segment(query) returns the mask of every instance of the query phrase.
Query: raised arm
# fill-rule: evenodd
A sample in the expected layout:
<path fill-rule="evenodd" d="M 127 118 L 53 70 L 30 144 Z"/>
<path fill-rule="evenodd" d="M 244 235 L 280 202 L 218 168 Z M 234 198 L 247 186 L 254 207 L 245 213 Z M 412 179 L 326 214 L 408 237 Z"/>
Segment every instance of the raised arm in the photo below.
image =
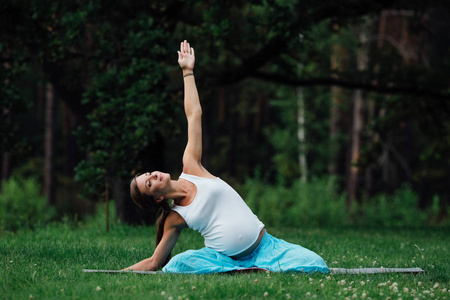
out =
<path fill-rule="evenodd" d="M 184 106 L 188 124 L 188 142 L 183 157 L 183 172 L 202 177 L 209 177 L 213 176 L 201 165 L 202 151 L 202 110 L 196 85 L 194 75 L 195 55 L 194 48 L 190 47 L 190 45 L 186 40 L 180 44 L 180 51 L 178 51 L 178 62 L 183 72 L 184 88 Z"/>

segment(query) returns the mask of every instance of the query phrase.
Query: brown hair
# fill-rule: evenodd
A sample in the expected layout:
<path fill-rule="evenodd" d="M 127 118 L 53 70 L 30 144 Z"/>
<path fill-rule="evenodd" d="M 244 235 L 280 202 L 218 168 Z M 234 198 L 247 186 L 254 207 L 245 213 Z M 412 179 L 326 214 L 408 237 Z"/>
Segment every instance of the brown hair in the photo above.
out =
<path fill-rule="evenodd" d="M 131 197 L 137 206 L 145 210 L 150 210 L 155 211 L 159 207 L 157 215 L 159 216 L 156 223 L 157 225 L 156 243 L 155 248 L 159 244 L 163 236 L 164 230 L 164 225 L 167 217 L 171 211 L 171 207 L 166 199 L 158 203 L 153 196 L 149 195 L 142 194 L 138 188 L 136 178 L 141 174 L 137 174 L 132 180 L 130 184 L 130 193 Z M 171 257 L 171 252 L 169 254 L 164 262 L 161 267 L 163 267 L 170 261 Z"/>

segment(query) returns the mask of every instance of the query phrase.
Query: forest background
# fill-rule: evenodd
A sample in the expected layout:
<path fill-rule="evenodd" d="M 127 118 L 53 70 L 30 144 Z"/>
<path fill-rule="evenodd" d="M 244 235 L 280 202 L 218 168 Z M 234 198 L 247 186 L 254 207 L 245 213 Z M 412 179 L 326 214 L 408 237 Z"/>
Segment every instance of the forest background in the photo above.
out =
<path fill-rule="evenodd" d="M 118 219 L 128 223 L 154 223 L 155 211 L 141 212 L 129 198 L 129 181 L 140 172 L 159 170 L 171 173 L 174 179 L 181 173 L 181 158 L 186 142 L 186 123 L 183 110 L 183 82 L 176 60 L 179 43 L 186 38 L 197 51 L 195 74 L 203 108 L 204 166 L 236 187 L 263 222 L 277 226 L 357 224 L 372 226 L 416 226 L 448 224 L 450 195 L 450 6 L 448 1 L 309 1 L 196 1 L 23 1 L 7 0 L 0 3 L 0 44 L 1 166 L 0 217 L 2 230 L 14 230 L 23 225 L 32 226 L 65 216 L 80 218 L 93 211 L 96 203 L 114 198 Z"/>

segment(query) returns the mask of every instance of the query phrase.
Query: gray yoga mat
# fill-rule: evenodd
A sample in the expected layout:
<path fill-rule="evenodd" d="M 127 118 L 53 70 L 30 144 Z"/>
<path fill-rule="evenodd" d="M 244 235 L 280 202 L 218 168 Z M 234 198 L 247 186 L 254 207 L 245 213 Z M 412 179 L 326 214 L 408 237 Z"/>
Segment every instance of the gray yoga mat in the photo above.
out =
<path fill-rule="evenodd" d="M 422 273 L 425 271 L 420 268 L 357 268 L 353 269 L 339 268 L 330 268 L 331 273 L 336 274 L 372 274 L 395 273 Z M 162 271 L 132 271 L 110 270 L 101 270 L 83 269 L 83 272 L 90 273 L 121 273 L 152 274 L 162 274 Z M 228 272 L 225 273 L 237 273 L 260 272 L 269 272 L 268 270 L 257 268 L 249 268 Z"/>
<path fill-rule="evenodd" d="M 425 271 L 420 268 L 357 268 L 353 269 L 337 268 L 330 268 L 331 273 L 338 274 L 373 274 L 394 273 L 422 273 Z"/>
<path fill-rule="evenodd" d="M 87 269 L 83 269 L 83 272 L 88 273 L 122 273 L 127 274 L 127 273 L 146 274 L 162 274 L 162 272 L 160 271 L 130 271 L 112 270 L 103 270 Z"/>

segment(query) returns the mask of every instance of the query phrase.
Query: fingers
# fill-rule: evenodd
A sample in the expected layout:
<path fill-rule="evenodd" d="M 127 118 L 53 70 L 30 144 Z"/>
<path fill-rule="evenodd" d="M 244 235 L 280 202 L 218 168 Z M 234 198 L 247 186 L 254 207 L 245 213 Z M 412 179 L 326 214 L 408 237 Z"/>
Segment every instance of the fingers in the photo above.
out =
<path fill-rule="evenodd" d="M 191 48 L 191 55 L 195 57 L 195 55 L 194 48 Z"/>
<path fill-rule="evenodd" d="M 186 53 L 194 55 L 192 54 L 193 52 L 193 48 L 191 48 L 189 42 L 188 44 L 187 40 L 183 40 L 185 41 L 181 42 L 180 47 L 180 52 L 182 53 Z"/>

